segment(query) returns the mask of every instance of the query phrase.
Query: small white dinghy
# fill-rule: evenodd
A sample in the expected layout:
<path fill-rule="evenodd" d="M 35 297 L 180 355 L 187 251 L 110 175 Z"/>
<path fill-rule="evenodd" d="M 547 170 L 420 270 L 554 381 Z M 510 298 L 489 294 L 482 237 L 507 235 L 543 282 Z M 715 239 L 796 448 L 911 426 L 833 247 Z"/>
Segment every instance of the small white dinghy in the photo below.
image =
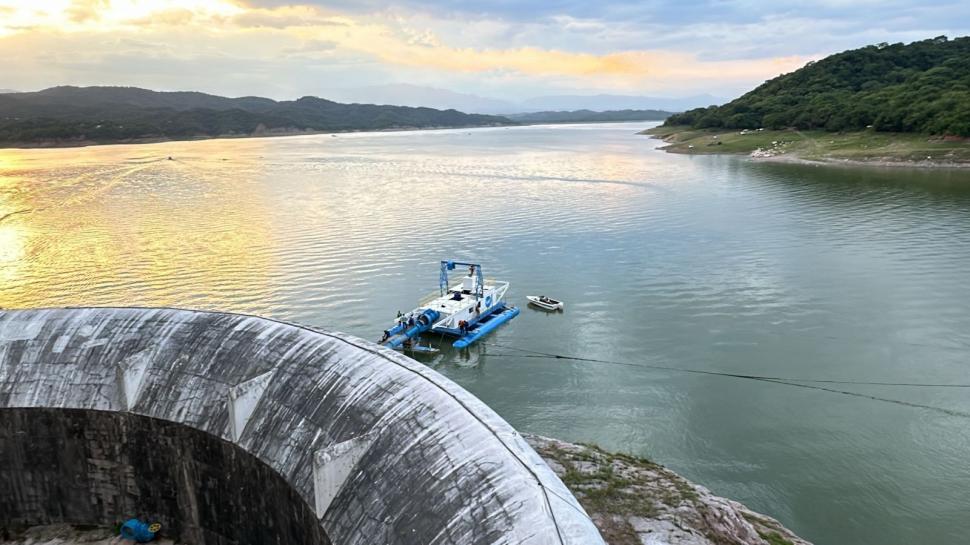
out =
<path fill-rule="evenodd" d="M 560 301 L 544 296 L 535 296 L 531 295 L 527 297 L 529 303 L 545 310 L 552 311 L 559 311 L 564 310 L 564 303 Z"/>

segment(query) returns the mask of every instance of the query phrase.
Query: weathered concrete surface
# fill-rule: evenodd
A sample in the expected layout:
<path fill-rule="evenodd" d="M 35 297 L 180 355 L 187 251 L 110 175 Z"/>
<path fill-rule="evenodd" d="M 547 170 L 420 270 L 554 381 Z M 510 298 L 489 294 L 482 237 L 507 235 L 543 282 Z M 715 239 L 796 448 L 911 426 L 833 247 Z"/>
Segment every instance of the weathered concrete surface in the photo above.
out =
<path fill-rule="evenodd" d="M 260 463 L 282 478 L 303 505 L 278 505 L 281 492 L 267 489 L 265 509 L 280 508 L 299 521 L 309 511 L 320 531 L 314 538 L 305 528 L 296 530 L 320 544 L 603 544 L 602 538 L 575 498 L 524 439 L 480 401 L 425 366 L 360 339 L 249 316 L 166 309 L 51 309 L 0 311 L 0 417 L 5 430 L 0 447 L 6 460 L 20 459 L 20 474 L 0 466 L 0 526 L 82 522 L 66 518 L 94 516 L 93 524 L 112 523 L 137 514 L 128 511 L 177 501 L 157 514 L 181 519 L 168 522 L 184 536 L 222 543 L 282 542 L 286 538 L 263 539 L 223 530 L 250 513 L 240 507 L 249 492 L 230 493 L 237 471 L 253 473 L 270 485 L 273 479 L 260 473 Z M 34 465 L 27 431 L 57 426 L 42 419 L 81 419 L 72 440 L 79 449 Z M 70 499 L 27 498 L 46 486 L 58 493 L 67 490 L 86 506 L 73 514 L 50 507 L 68 505 Z M 158 480 L 145 486 L 137 472 L 151 472 Z M 170 426 L 153 437 L 137 434 Z M 96 418 L 91 411 L 104 411 L 115 416 Z M 57 474 L 70 483 L 50 485 Z M 178 457 L 181 473 L 167 466 Z M 206 440 L 185 439 L 199 431 Z M 91 430 L 102 430 L 100 438 L 92 439 Z M 214 461 L 236 457 L 232 464 Z M 48 439 L 46 451 L 57 451 Z"/>
<path fill-rule="evenodd" d="M 57 524 L 26 528 L 15 533 L 6 533 L 0 532 L 0 545 L 133 545 L 132 541 L 121 538 L 113 528 L 100 527 L 90 528 L 80 528 L 67 524 Z M 153 541 L 153 545 L 173 545 L 174 541 L 161 537 Z"/>
<path fill-rule="evenodd" d="M 707 489 L 689 482 L 668 469 L 644 459 L 607 452 L 595 447 L 574 444 L 534 435 L 525 437 L 578 497 L 610 545 L 812 545 L 797 536 L 774 519 L 752 511 L 737 502 L 711 494 Z"/>
<path fill-rule="evenodd" d="M 166 536 L 179 537 L 183 542 L 228 545 L 239 543 L 329 543 L 313 511 L 276 471 L 231 443 L 193 428 L 168 421 L 123 412 L 38 408 L 0 408 L 0 487 L 9 493 L 0 492 L 0 525 L 13 528 L 40 523 L 111 524 L 132 516 L 163 524 Z"/>

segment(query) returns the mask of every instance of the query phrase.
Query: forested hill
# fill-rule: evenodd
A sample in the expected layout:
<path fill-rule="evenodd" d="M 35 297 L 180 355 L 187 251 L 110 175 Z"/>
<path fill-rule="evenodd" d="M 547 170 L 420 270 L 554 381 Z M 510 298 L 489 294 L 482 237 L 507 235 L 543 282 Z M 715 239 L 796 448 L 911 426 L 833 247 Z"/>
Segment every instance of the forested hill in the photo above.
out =
<path fill-rule="evenodd" d="M 811 63 L 796 71 L 770 80 L 737 99 L 722 106 L 696 109 L 669 117 L 664 125 L 687 125 L 697 128 L 772 128 L 824 129 L 831 131 L 861 130 L 871 126 L 874 130 L 885 131 L 970 136 L 970 36 L 951 40 L 942 37 L 907 44 L 881 44 L 839 53 Z"/>
<path fill-rule="evenodd" d="M 502 117 L 462 113 L 454 110 L 359 104 L 342 104 L 314 97 L 306 97 L 293 101 L 278 101 L 257 97 L 228 98 L 193 92 L 161 92 L 129 87 L 54 87 L 43 91 L 28 93 L 0 94 L 0 144 L 68 144 L 72 142 L 113 142 L 143 139 L 180 139 L 234 135 L 242 136 L 307 131 L 336 131 L 503 125 L 513 123 Z"/>

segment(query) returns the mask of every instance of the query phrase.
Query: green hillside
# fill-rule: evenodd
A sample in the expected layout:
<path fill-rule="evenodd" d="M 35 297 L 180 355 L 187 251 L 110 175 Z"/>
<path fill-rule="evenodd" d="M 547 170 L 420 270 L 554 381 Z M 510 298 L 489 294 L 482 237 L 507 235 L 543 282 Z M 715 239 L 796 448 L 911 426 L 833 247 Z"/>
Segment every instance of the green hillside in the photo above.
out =
<path fill-rule="evenodd" d="M 361 104 L 342 104 L 314 97 L 304 97 L 294 101 L 278 101 L 257 97 L 228 98 L 193 92 L 161 92 L 129 87 L 57 87 L 33 93 L 0 94 L 0 144 L 48 145 L 95 142 L 99 143 L 151 139 L 185 139 L 233 135 L 242 136 L 312 131 L 316 132 L 415 128 L 482 126 L 514 124 L 504 117 L 462 113 L 454 110 Z"/>
<path fill-rule="evenodd" d="M 970 36 L 951 40 L 941 37 L 907 44 L 881 44 L 835 54 L 790 73 L 770 80 L 726 105 L 695 109 L 669 117 L 664 125 L 717 129 L 792 128 L 804 130 L 849 131 L 871 128 L 877 131 L 970 136 Z"/>

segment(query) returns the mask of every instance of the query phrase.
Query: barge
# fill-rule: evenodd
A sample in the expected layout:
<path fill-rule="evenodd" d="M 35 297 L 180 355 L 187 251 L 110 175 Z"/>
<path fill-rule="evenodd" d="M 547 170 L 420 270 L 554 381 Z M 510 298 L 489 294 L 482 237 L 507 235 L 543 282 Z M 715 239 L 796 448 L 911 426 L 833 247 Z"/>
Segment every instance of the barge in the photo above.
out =
<path fill-rule="evenodd" d="M 419 345 L 419 337 L 424 333 L 440 334 L 455 338 L 452 344 L 456 348 L 465 348 L 475 343 L 518 315 L 520 311 L 517 307 L 505 304 L 504 297 L 509 288 L 509 283 L 485 279 L 480 264 L 448 260 L 440 262 L 438 294 L 428 299 L 410 312 L 399 315 L 394 326 L 384 331 L 380 344 L 389 348 L 417 352 L 437 352 L 434 348 Z M 459 267 L 467 267 L 469 272 L 452 285 L 449 273 Z"/>

